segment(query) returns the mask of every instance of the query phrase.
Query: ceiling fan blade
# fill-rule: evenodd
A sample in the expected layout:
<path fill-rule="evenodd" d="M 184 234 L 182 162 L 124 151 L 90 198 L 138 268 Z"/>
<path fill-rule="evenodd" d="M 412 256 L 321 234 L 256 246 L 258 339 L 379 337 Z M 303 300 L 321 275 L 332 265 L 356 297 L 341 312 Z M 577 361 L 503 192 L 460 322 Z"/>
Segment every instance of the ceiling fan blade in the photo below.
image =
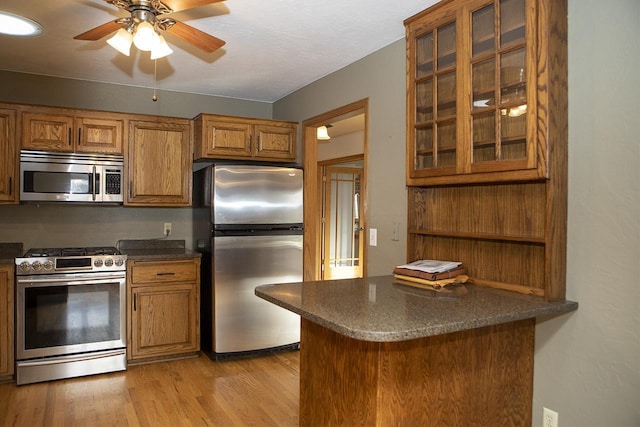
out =
<path fill-rule="evenodd" d="M 79 40 L 86 40 L 95 41 L 100 39 L 120 29 L 123 26 L 115 20 L 101 25 L 85 32 L 74 37 L 74 39 Z"/>
<path fill-rule="evenodd" d="M 224 41 L 199 30 L 186 24 L 179 22 L 177 22 L 167 30 L 171 34 L 189 43 L 206 52 L 210 53 L 222 47 L 225 43 Z"/>
<path fill-rule="evenodd" d="M 161 0 L 164 4 L 175 12 L 185 10 L 202 6 L 219 2 L 224 1 L 225 0 Z"/>

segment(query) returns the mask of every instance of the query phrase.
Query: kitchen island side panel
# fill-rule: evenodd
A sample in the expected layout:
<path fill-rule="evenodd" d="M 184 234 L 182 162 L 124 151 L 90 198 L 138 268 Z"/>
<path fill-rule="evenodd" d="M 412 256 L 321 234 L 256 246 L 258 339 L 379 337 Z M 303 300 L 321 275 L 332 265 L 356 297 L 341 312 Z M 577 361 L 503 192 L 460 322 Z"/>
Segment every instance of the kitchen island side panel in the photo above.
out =
<path fill-rule="evenodd" d="M 300 425 L 413 425 L 430 426 L 453 425 L 485 425 L 530 426 L 532 418 L 533 360 L 535 318 L 405 341 L 389 342 L 371 342 L 350 338 L 303 318 L 301 336 Z"/>

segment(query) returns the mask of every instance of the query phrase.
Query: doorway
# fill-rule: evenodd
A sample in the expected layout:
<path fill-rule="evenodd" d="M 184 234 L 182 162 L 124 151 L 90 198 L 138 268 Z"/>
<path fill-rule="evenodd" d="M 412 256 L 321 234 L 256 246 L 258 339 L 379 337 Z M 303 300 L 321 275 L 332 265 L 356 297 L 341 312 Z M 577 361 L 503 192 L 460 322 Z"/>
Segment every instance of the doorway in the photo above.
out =
<path fill-rule="evenodd" d="M 363 277 L 364 228 L 360 225 L 360 213 L 362 209 L 362 202 L 361 193 L 363 169 L 363 154 L 349 158 L 341 158 L 318 163 L 321 176 L 322 206 L 322 252 L 321 279 L 326 280 Z"/>
<path fill-rule="evenodd" d="M 360 277 L 366 277 L 366 266 L 367 244 L 365 231 L 367 227 L 367 193 L 368 99 L 364 99 L 303 121 L 303 135 L 304 197 L 304 280 L 315 280 Z M 319 140 L 317 131 L 320 126 L 327 126 L 330 140 Z"/>

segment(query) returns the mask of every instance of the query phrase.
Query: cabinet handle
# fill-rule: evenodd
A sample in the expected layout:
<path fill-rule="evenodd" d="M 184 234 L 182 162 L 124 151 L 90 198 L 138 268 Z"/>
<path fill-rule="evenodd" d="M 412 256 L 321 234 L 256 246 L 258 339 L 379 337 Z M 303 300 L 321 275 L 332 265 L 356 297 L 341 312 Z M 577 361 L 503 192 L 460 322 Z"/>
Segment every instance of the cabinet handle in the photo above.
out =
<path fill-rule="evenodd" d="M 70 127 L 68 130 L 68 145 L 72 145 L 72 131 Z"/>
<path fill-rule="evenodd" d="M 134 294 L 133 305 L 133 311 L 136 311 L 137 309 L 137 294 Z"/>
<path fill-rule="evenodd" d="M 129 198 L 132 198 L 132 181 L 130 181 L 129 184 Z"/>
<path fill-rule="evenodd" d="M 13 190 L 12 183 L 12 177 L 9 177 L 9 183 L 8 181 L 9 189 L 9 196 L 13 195 L 12 194 L 12 188 Z"/>
<path fill-rule="evenodd" d="M 81 145 L 81 128 L 78 128 L 78 145 Z"/>
<path fill-rule="evenodd" d="M 175 272 L 166 272 L 162 273 L 157 273 L 157 276 L 170 276 L 175 275 Z"/>

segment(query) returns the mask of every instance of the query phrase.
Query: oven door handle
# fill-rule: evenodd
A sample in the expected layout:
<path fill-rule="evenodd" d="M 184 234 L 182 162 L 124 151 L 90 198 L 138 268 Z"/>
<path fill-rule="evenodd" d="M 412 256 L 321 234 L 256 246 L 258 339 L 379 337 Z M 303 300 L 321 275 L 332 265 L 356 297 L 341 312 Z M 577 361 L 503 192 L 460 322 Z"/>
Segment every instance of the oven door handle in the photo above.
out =
<path fill-rule="evenodd" d="M 68 277 L 64 278 L 39 278 L 19 279 L 17 280 L 18 284 L 29 286 L 46 286 L 47 284 L 58 283 L 63 283 L 70 286 L 79 285 L 85 285 L 104 284 L 113 283 L 125 279 L 125 275 L 118 275 L 109 277 L 77 278 L 79 277 L 72 278 Z"/>
<path fill-rule="evenodd" d="M 30 361 L 19 361 L 20 366 L 33 366 L 52 365 L 71 362 L 92 360 L 97 359 L 101 359 L 107 357 L 122 355 L 126 351 L 123 349 L 117 349 L 119 350 L 105 351 L 101 351 L 100 353 L 92 354 L 87 354 L 87 353 L 76 355 L 55 357 L 50 359 L 42 359 Z"/>

